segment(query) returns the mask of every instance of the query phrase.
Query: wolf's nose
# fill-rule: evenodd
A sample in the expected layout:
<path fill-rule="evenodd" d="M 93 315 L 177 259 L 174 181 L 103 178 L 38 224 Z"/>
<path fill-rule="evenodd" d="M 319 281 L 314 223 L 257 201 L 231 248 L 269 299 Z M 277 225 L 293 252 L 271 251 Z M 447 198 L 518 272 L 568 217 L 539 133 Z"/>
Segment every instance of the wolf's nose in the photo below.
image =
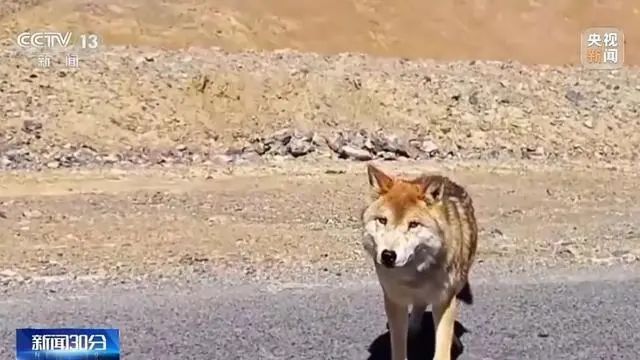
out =
<path fill-rule="evenodd" d="M 383 250 L 381 254 L 381 261 L 383 265 L 389 268 L 393 267 L 395 263 L 397 254 L 393 251 L 387 250 Z"/>

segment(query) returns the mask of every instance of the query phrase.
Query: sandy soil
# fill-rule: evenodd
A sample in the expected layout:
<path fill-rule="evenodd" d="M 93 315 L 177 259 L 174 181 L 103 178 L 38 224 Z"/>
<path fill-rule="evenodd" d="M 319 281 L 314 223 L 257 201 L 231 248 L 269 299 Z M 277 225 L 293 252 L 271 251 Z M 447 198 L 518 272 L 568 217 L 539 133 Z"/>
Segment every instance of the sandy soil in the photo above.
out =
<path fill-rule="evenodd" d="M 364 165 L 331 162 L 315 166 L 287 163 L 273 167 L 244 166 L 232 175 L 212 169 L 197 168 L 136 171 L 51 171 L 38 174 L 6 174 L 1 177 L 0 207 L 4 231 L 0 235 L 0 263 L 14 279 L 49 277 L 85 276 L 126 278 L 161 273 L 168 277 L 192 269 L 227 269 L 243 271 L 250 276 L 256 271 L 276 267 L 281 271 L 294 265 L 314 271 L 357 272 L 367 268 L 359 241 L 358 215 L 368 196 Z M 393 165 L 388 163 L 382 167 L 407 175 L 414 175 L 421 171 L 438 171 L 449 175 L 468 187 L 475 199 L 481 228 L 479 262 L 517 263 L 521 266 L 548 265 L 560 263 L 593 263 L 634 262 L 640 254 L 640 212 L 637 174 L 618 170 L 605 170 L 542 168 L 526 170 L 500 167 L 455 166 L 433 163 Z"/>

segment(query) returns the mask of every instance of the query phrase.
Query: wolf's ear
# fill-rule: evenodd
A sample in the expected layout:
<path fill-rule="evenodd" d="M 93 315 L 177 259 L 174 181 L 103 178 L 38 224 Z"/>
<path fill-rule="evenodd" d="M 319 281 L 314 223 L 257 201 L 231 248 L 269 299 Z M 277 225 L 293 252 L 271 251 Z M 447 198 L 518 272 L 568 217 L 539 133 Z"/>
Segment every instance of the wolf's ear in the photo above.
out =
<path fill-rule="evenodd" d="M 378 194 L 383 194 L 387 192 L 392 187 L 394 180 L 393 178 L 371 164 L 367 164 L 367 169 L 369 184 L 375 189 Z"/>
<path fill-rule="evenodd" d="M 442 176 L 437 175 L 433 176 L 422 176 L 414 181 L 417 183 L 427 202 L 432 203 L 440 202 L 444 196 L 447 179 Z"/>

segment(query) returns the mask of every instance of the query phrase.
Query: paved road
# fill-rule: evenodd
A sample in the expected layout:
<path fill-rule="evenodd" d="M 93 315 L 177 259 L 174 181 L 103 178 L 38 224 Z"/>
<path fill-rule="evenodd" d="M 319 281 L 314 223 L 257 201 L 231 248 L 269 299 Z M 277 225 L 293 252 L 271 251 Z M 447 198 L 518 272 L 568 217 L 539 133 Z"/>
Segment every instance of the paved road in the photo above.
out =
<path fill-rule="evenodd" d="M 125 360 L 146 359 L 385 359 L 388 343 L 378 286 L 370 281 L 316 284 L 240 285 L 231 287 L 211 281 L 177 289 L 150 286 L 105 288 L 72 294 L 62 290 L 47 295 L 42 291 L 38 297 L 16 295 L 0 301 L 0 359 L 14 359 L 15 328 L 27 325 L 66 326 L 106 325 L 120 327 Z M 523 279 L 515 276 L 503 276 L 496 282 L 490 278 L 477 278 L 475 286 L 476 304 L 463 310 L 461 321 L 468 330 L 461 338 L 465 348 L 458 359 L 555 359 L 638 359 L 640 351 L 640 311 L 635 309 L 640 300 L 640 270 L 626 269 L 602 270 L 598 269 L 562 277 L 540 274 Z M 423 339 L 412 344 L 415 359 L 429 359 L 428 328 Z"/>

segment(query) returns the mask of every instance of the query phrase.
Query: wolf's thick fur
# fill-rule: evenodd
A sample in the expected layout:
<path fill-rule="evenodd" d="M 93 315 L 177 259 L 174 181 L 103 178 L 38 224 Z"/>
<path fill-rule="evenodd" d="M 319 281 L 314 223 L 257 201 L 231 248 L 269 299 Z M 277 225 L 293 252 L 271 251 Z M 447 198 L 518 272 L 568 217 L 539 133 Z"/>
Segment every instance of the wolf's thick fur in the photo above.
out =
<path fill-rule="evenodd" d="M 392 360 L 405 360 L 407 355 L 407 339 L 409 331 L 418 331 L 426 306 L 431 305 L 435 330 L 435 360 L 449 360 L 454 339 L 454 326 L 458 299 L 471 305 L 473 298 L 468 280 L 468 275 L 475 256 L 477 245 L 477 227 L 472 200 L 465 189 L 448 178 L 440 175 L 425 175 L 412 179 L 400 179 L 389 175 L 372 165 L 368 165 L 369 184 L 375 189 L 375 198 L 362 213 L 364 232 L 363 246 L 372 258 L 383 292 L 385 311 L 388 319 L 391 338 Z M 408 305 L 412 305 L 411 316 L 407 317 Z"/>

